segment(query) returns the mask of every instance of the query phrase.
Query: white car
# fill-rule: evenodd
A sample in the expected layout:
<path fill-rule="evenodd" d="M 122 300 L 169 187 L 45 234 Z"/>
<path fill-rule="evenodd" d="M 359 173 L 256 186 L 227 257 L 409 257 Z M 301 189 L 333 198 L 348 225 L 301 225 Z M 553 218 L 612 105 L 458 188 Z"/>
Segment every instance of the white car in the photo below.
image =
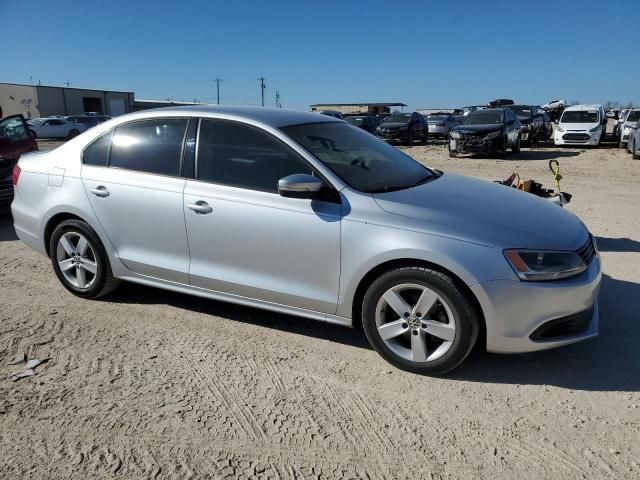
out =
<path fill-rule="evenodd" d="M 601 105 L 592 104 L 594 105 L 574 105 L 566 108 L 562 114 L 554 130 L 554 142 L 555 146 L 566 145 L 598 146 L 604 138 L 606 131 L 606 119 L 604 109 Z"/>
<path fill-rule="evenodd" d="M 631 109 L 627 110 L 625 115 L 622 119 L 622 122 L 618 130 L 618 134 L 619 148 L 625 148 L 629 139 L 629 136 L 637 126 L 637 123 L 640 119 L 640 109 Z"/>
<path fill-rule="evenodd" d="M 75 122 L 66 117 L 50 117 L 46 118 L 40 118 L 27 121 L 30 130 L 32 131 L 36 138 L 73 138 L 86 130 L 87 128 L 83 123 Z"/>

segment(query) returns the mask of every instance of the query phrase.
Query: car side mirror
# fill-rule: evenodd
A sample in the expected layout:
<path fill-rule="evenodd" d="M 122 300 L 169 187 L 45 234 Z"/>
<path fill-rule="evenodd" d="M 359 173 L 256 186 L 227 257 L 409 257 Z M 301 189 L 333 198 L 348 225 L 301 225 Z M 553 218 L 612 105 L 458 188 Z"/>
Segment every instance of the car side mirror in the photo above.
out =
<path fill-rule="evenodd" d="M 0 136 L 0 146 L 5 146 L 10 144 L 11 143 L 11 139 L 5 136 Z"/>
<path fill-rule="evenodd" d="M 324 182 L 318 178 L 308 174 L 294 174 L 283 178 L 278 181 L 278 191 L 280 195 L 284 197 L 308 199 L 313 198 L 318 194 L 324 185 Z"/>

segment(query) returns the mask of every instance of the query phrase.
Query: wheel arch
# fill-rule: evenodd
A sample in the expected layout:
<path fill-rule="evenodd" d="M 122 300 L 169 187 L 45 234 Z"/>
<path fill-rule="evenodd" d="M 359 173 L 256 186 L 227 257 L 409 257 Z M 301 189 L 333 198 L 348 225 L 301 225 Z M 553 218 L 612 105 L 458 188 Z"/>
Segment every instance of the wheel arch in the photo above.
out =
<path fill-rule="evenodd" d="M 352 321 L 353 328 L 362 328 L 362 320 L 361 315 L 364 296 L 369 286 L 378 278 L 383 274 L 393 269 L 407 267 L 422 267 L 443 273 L 451 277 L 454 281 L 456 285 L 472 303 L 474 309 L 479 316 L 480 320 L 480 333 L 477 344 L 481 345 L 485 345 L 486 327 L 485 317 L 478 298 L 460 276 L 448 269 L 440 265 L 423 259 L 413 258 L 399 258 L 386 261 L 377 265 L 371 269 L 361 278 L 355 290 L 351 307 Z"/>
<path fill-rule="evenodd" d="M 57 226 L 64 221 L 73 219 L 82 221 L 88 223 L 86 220 L 75 214 L 68 212 L 60 212 L 55 214 L 49 218 L 45 226 L 43 237 L 45 250 L 48 256 L 50 257 L 50 250 L 49 250 L 51 238 L 53 232 Z"/>

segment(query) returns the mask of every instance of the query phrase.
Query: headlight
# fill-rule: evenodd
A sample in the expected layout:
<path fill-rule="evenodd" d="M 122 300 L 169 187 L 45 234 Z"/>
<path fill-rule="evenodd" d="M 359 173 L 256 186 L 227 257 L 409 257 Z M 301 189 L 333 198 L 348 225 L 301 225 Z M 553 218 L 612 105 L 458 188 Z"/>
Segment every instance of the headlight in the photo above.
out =
<path fill-rule="evenodd" d="M 462 136 L 460 133 L 460 132 L 454 130 L 450 132 L 450 137 L 457 140 L 462 138 Z"/>
<path fill-rule="evenodd" d="M 564 128 L 558 125 L 557 127 L 556 125 L 556 131 L 560 132 L 564 132 L 565 131 Z"/>
<path fill-rule="evenodd" d="M 498 130 L 490 133 L 485 136 L 485 140 L 491 140 L 496 138 L 502 135 L 502 131 Z"/>
<path fill-rule="evenodd" d="M 541 251 L 523 250 L 504 250 L 505 257 L 520 279 L 524 281 L 540 281 L 557 280 L 575 276 L 585 271 L 587 267 L 581 257 L 576 252 Z"/>
<path fill-rule="evenodd" d="M 589 130 L 589 132 L 593 133 L 599 130 L 601 128 L 599 125 Z"/>

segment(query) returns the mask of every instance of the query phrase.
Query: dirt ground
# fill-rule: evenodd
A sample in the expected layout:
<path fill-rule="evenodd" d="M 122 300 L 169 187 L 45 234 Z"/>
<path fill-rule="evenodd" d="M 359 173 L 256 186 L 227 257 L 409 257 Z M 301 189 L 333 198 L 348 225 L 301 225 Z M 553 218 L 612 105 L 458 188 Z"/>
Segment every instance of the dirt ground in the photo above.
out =
<path fill-rule="evenodd" d="M 568 208 L 581 217 L 597 237 L 605 273 L 602 286 L 600 337 L 563 349 L 524 355 L 504 356 L 475 351 L 463 366 L 445 378 L 423 377 L 395 370 L 370 349 L 360 331 L 128 284 L 102 301 L 81 300 L 67 293 L 57 281 L 48 260 L 17 241 L 8 215 L 0 217 L 0 478 L 23 479 L 86 478 L 343 478 L 512 479 L 517 478 L 640 479 L 640 163 L 621 150 L 604 148 L 590 150 L 545 148 L 527 149 L 505 161 L 480 158 L 449 159 L 444 145 L 406 148 L 411 155 L 433 167 L 488 179 L 503 179 L 514 171 L 552 186 L 547 160 L 559 158 L 564 177 L 561 187 L 575 196 Z M 17 369 L 6 364 L 19 352 L 50 361 L 36 369 L 38 375 L 13 383 L 6 376 Z"/>

